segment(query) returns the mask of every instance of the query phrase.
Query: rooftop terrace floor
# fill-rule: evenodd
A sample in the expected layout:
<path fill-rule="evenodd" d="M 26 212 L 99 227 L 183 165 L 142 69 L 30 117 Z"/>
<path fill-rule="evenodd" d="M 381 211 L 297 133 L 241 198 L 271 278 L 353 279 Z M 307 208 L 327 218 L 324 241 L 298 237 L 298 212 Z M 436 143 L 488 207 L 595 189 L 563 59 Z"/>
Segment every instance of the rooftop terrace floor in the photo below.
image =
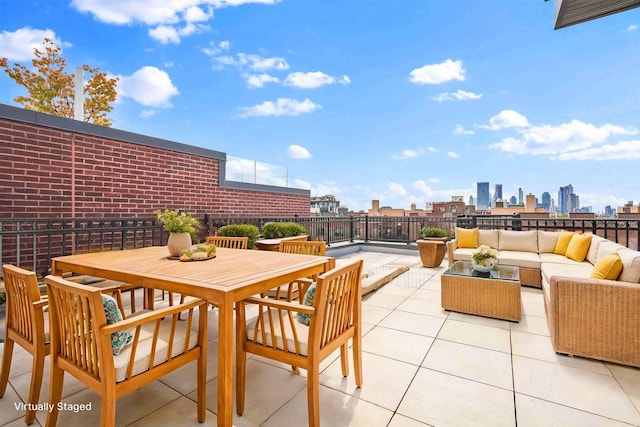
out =
<path fill-rule="evenodd" d="M 557 355 L 552 349 L 546 322 L 541 289 L 522 287 L 523 319 L 517 323 L 444 311 L 440 305 L 440 278 L 447 261 L 440 268 L 423 268 L 417 255 L 361 251 L 341 258 L 363 258 L 366 271 L 400 265 L 412 266 L 408 271 L 376 291 L 365 295 L 363 305 L 364 336 L 363 341 L 364 385 L 356 389 L 353 375 L 343 379 L 337 353 L 322 364 L 320 399 L 321 423 L 327 426 L 405 427 L 434 426 L 640 426 L 640 369 L 587 359 Z M 214 309 L 210 314 L 207 398 L 207 421 L 203 424 L 197 423 L 195 397 L 195 363 L 191 364 L 119 400 L 117 406 L 117 426 L 185 426 L 216 425 L 217 372 L 217 317 Z M 307 425 L 306 372 L 292 374 L 289 367 L 254 356 L 248 360 L 246 403 L 243 417 L 233 416 L 237 426 Z M 16 403 L 27 399 L 32 358 L 16 345 L 9 386 L 4 398 L 0 399 L 0 426 L 24 426 L 24 412 L 16 409 Z M 69 403 L 92 403 L 92 410 L 85 412 L 61 412 L 58 426 L 85 426 L 99 424 L 99 400 L 97 395 L 66 374 L 62 401 Z M 47 360 L 40 402 L 48 401 L 49 372 Z M 46 414 L 39 411 L 35 422 L 44 425 Z"/>

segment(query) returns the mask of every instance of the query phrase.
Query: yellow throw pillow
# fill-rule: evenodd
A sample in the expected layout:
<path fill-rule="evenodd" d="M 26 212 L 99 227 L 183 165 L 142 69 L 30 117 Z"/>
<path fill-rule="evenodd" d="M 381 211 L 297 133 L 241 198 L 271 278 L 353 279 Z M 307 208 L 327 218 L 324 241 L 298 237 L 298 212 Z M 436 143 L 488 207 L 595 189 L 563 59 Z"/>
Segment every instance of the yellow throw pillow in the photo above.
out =
<path fill-rule="evenodd" d="M 566 257 L 571 259 L 575 261 L 582 262 L 585 258 L 588 252 L 591 242 L 592 234 L 574 234 L 571 239 L 567 247 L 566 252 Z"/>
<path fill-rule="evenodd" d="M 573 232 L 561 231 L 559 235 L 553 252 L 554 254 L 565 255 L 568 246 L 574 234 Z"/>
<path fill-rule="evenodd" d="M 457 247 L 462 248 L 478 248 L 478 228 L 471 229 L 457 228 Z"/>
<path fill-rule="evenodd" d="M 603 279 L 616 280 L 621 273 L 623 266 L 622 260 L 618 254 L 614 253 L 615 254 L 609 254 L 602 257 L 597 261 L 592 270 L 590 276 L 592 278 L 599 279 Z"/>

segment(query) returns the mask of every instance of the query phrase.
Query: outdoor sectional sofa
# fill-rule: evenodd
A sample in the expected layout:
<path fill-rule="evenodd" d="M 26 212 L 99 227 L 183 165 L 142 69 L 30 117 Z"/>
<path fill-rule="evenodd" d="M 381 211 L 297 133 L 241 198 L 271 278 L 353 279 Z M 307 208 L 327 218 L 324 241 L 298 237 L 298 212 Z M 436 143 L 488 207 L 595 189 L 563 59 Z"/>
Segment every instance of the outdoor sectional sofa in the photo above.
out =
<path fill-rule="evenodd" d="M 553 348 L 558 353 L 581 356 L 633 366 L 640 368 L 640 253 L 597 235 L 576 233 L 564 231 L 523 231 L 466 229 L 458 228 L 455 239 L 447 243 L 449 265 L 458 260 L 470 260 L 478 245 L 486 245 L 498 250 L 499 263 L 519 266 L 521 283 L 526 286 L 543 288 L 545 310 Z"/>

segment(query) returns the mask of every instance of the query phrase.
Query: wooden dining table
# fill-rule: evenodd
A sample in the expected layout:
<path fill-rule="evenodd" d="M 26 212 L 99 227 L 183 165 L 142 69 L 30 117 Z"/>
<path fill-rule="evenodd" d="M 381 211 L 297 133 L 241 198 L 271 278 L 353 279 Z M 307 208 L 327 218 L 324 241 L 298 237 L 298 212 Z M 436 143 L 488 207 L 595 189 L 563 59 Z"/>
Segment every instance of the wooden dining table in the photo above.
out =
<path fill-rule="evenodd" d="M 52 258 L 51 273 L 59 276 L 71 272 L 121 281 L 153 289 L 160 289 L 201 298 L 218 307 L 218 374 L 217 419 L 218 426 L 232 426 L 233 416 L 234 305 L 239 300 L 268 290 L 298 278 L 321 274 L 335 267 L 335 258 L 265 251 L 218 248 L 214 259 L 185 262 L 168 258 L 168 251 L 165 246 L 72 255 Z"/>

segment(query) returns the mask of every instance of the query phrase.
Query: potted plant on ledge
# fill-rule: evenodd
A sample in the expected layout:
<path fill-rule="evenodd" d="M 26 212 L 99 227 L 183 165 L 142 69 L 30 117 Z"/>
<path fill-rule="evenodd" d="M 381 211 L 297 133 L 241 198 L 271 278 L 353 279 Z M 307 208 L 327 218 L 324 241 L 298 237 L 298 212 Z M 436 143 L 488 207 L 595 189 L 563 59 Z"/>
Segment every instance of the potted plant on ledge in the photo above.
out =
<path fill-rule="evenodd" d="M 167 247 L 171 257 L 179 257 L 182 250 L 187 250 L 191 248 L 192 240 L 192 236 L 201 226 L 198 220 L 191 216 L 187 215 L 183 212 L 165 209 L 164 211 L 158 210 L 154 212 L 158 221 L 162 223 L 164 230 L 169 233 L 169 238 L 167 243 Z"/>
<path fill-rule="evenodd" d="M 449 238 L 449 233 L 443 229 L 435 227 L 423 227 L 420 232 L 421 239 L 417 240 L 417 244 L 423 266 L 428 267 L 438 267 L 442 262 L 446 253 L 446 242 Z"/>

